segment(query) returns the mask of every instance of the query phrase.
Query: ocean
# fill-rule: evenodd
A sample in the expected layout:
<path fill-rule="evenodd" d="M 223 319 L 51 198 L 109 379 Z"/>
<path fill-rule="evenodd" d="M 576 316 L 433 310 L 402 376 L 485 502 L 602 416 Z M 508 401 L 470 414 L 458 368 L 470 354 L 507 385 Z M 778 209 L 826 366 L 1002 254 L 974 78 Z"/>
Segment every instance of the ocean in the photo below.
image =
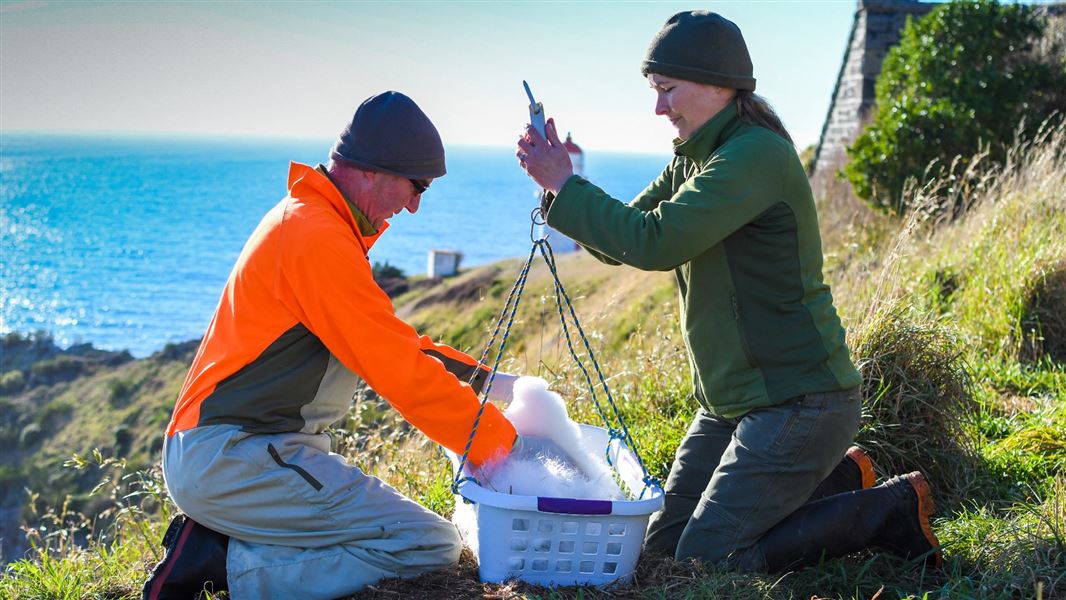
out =
<path fill-rule="evenodd" d="M 135 357 L 147 356 L 167 344 L 202 337 L 227 277 L 245 241 L 265 212 L 285 196 L 289 160 L 313 164 L 324 161 L 332 141 L 4 135 L 0 141 L 0 333 L 49 331 L 60 346 L 86 342 L 108 350 L 129 350 Z M 517 165 L 512 148 L 448 147 L 448 173 L 424 195 L 417 215 L 400 214 L 370 252 L 371 261 L 391 263 L 411 275 L 426 272 L 427 252 L 432 249 L 461 250 L 463 268 L 529 253 L 529 215 L 536 202 L 533 183 Z M 587 176 L 616 198 L 630 200 L 658 175 L 670 156 L 588 152 L 584 163 Z"/>

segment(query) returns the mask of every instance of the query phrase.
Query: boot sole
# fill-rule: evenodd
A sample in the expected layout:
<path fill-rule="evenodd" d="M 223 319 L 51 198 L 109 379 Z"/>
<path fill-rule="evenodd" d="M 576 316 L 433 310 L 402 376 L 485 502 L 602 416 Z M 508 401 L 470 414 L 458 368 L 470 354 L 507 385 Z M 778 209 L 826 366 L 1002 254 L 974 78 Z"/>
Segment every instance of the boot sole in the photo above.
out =
<path fill-rule="evenodd" d="M 875 483 L 875 477 L 874 466 L 872 461 L 864 451 L 854 445 L 846 452 L 846 456 L 856 464 L 860 470 L 861 482 L 861 489 L 867 489 L 873 487 Z"/>
<path fill-rule="evenodd" d="M 918 508 L 920 524 L 924 535 L 932 548 L 938 548 L 941 544 L 931 529 L 930 520 L 935 512 L 935 506 L 929 485 L 923 474 L 918 471 L 904 476 L 915 492 L 918 500 Z M 931 557 L 934 561 L 933 566 L 939 570 L 943 565 L 942 553 L 937 549 Z"/>

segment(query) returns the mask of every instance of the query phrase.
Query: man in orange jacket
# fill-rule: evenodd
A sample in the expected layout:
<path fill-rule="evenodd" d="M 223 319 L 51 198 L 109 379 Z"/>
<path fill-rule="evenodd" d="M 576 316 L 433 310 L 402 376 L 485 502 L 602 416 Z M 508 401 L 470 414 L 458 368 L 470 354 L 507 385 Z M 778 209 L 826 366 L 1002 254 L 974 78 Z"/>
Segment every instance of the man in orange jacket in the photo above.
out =
<path fill-rule="evenodd" d="M 239 599 L 276 597 L 333 598 L 350 594 L 384 577 L 410 577 L 456 562 L 462 543 L 453 525 L 331 452 L 326 428 L 346 414 L 359 381 L 367 383 L 431 440 L 462 453 L 479 407 L 478 395 L 488 372 L 470 356 L 422 337 L 396 316 L 387 295 L 375 284 L 367 254 L 391 217 L 405 209 L 413 214 L 432 180 L 445 174 L 444 149 L 434 125 L 411 99 L 397 92 L 385 92 L 364 101 L 332 150 L 327 166 L 290 165 L 288 195 L 266 214 L 240 254 L 182 388 L 164 443 L 163 469 L 168 491 L 181 512 L 164 537 L 167 553 L 144 586 L 144 598 L 192 598 L 207 582 Z M 491 403 L 485 410 L 469 453 L 474 465 L 508 454 L 516 442 L 515 429 Z M 511 377 L 495 382 L 508 397 Z"/>

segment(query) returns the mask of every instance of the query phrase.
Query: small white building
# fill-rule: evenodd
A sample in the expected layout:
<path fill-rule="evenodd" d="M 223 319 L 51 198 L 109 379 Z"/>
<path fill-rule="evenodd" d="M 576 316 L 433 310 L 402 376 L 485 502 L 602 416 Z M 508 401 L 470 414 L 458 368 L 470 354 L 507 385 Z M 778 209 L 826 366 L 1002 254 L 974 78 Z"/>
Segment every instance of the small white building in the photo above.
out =
<path fill-rule="evenodd" d="M 569 238 L 545 224 L 542 227 L 541 235 L 547 239 L 554 253 L 558 254 L 572 252 L 579 250 L 578 244 Z M 570 132 L 568 132 L 566 137 L 565 144 L 572 163 L 575 174 L 584 176 L 584 154 L 580 147 L 574 143 Z"/>
<path fill-rule="evenodd" d="M 428 278 L 448 277 L 456 275 L 458 272 L 462 257 L 462 252 L 453 250 L 443 250 L 435 249 L 429 251 L 427 263 L 427 274 Z"/>

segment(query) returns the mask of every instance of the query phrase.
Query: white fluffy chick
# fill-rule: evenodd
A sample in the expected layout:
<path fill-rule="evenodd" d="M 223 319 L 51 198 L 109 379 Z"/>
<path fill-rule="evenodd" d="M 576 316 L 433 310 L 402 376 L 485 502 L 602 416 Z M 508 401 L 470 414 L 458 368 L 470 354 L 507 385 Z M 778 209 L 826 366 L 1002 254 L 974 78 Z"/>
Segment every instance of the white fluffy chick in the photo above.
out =
<path fill-rule="evenodd" d="M 504 414 L 512 423 L 520 435 L 545 438 L 555 443 L 573 460 L 575 466 L 593 483 L 614 482 L 605 462 L 592 454 L 583 444 L 581 430 L 578 424 L 569 418 L 567 408 L 561 396 L 549 390 L 547 382 L 540 377 L 519 377 L 514 385 L 513 400 Z"/>

